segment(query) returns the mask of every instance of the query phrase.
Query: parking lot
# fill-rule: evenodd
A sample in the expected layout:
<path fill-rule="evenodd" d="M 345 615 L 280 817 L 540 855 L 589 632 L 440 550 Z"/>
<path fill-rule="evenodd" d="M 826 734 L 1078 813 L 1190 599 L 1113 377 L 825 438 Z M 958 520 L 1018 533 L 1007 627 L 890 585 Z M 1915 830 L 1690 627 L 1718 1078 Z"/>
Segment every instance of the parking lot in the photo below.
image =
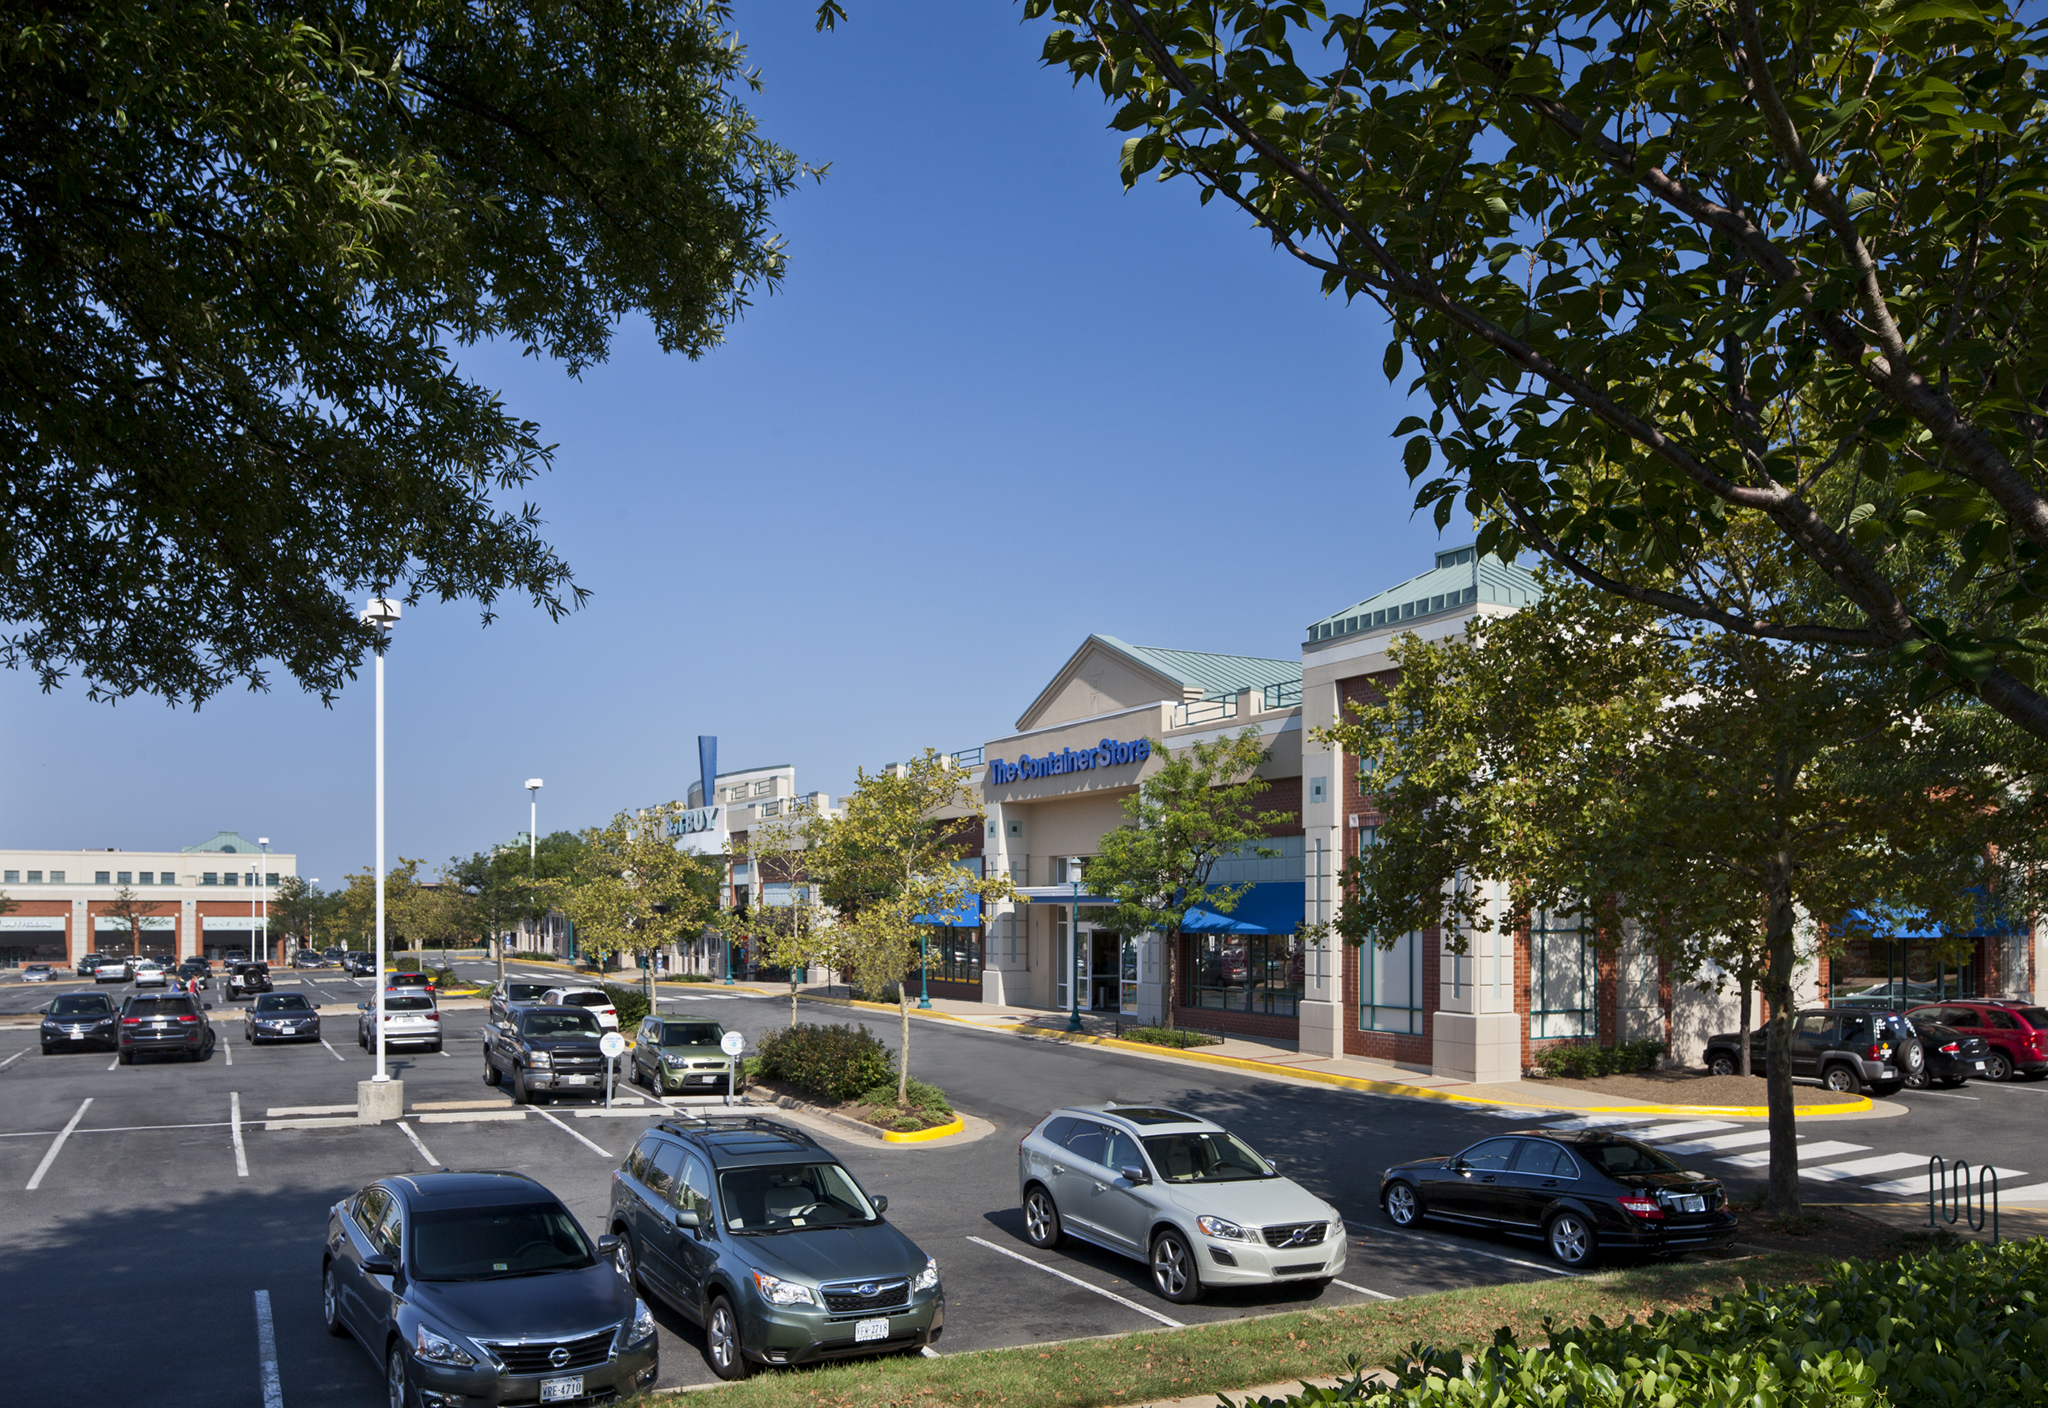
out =
<path fill-rule="evenodd" d="M 481 1082 L 480 1007 L 449 1007 L 443 1053 L 396 1055 L 410 1113 L 401 1123 L 362 1127 L 348 1115 L 372 1064 L 354 1043 L 354 985 L 335 975 L 279 975 L 281 991 L 297 986 L 327 1005 L 322 1043 L 250 1049 L 234 1005 L 213 996 L 220 1047 L 210 1062 L 115 1064 L 111 1054 L 38 1055 L 33 1029 L 0 1030 L 0 1230 L 6 1248 L 0 1307 L 15 1342 L 35 1347 L 16 1364 L 16 1392 L 28 1401 L 130 1392 L 133 1358 L 167 1366 L 151 1398 L 211 1405 L 264 1402 L 267 1373 L 282 1403 L 372 1404 L 383 1388 L 368 1356 L 322 1331 L 317 1274 L 327 1207 L 380 1174 L 440 1167 L 520 1169 L 552 1187 L 593 1231 L 601 1231 L 610 1173 L 646 1123 L 669 1113 L 635 1090 L 610 1112 L 583 1103 L 523 1111 Z M 1151 1293 L 1139 1265 L 1073 1243 L 1047 1254 L 1027 1245 L 1016 1201 L 1016 1140 L 1051 1104 L 1143 1100 L 1194 1109 L 1232 1127 L 1354 1223 L 1347 1272 L 1320 1297 L 1335 1304 L 1561 1274 L 1533 1245 L 1444 1233 L 1396 1234 L 1376 1209 L 1377 1171 L 1393 1162 L 1459 1148 L 1512 1122 L 1558 1124 L 1557 1117 L 1366 1096 L 1105 1051 L 920 1023 L 914 1034 L 912 1070 L 934 1077 L 994 1130 L 974 1142 L 897 1146 L 810 1124 L 870 1189 L 890 1196 L 890 1219 L 940 1261 L 949 1304 L 942 1353 L 1268 1313 L 1313 1302 L 1309 1287 L 1215 1293 L 1194 1306 L 1171 1306 Z M 1970 1087 L 1978 1103 L 1919 1097 L 1904 1118 L 1825 1126 L 1801 1145 L 1824 1196 L 1903 1199 L 1927 1151 L 1949 1153 L 1981 1105 L 2001 1102 L 2032 1148 L 2048 1086 Z M 1760 1177 L 1761 1127 L 1751 1122 L 1636 1120 L 1633 1130 L 1739 1187 Z M 664 996 L 667 1009 L 716 1018 L 752 1037 L 787 1021 L 785 1000 L 702 990 Z M 678 1314 L 663 1310 L 662 1386 L 711 1382 L 697 1330 Z M 1999 1156 L 2009 1188 L 2043 1181 L 2043 1159 Z M 818 1005 L 807 1020 L 845 1021 L 847 1011 Z M 271 1339 L 259 1333 L 259 1303 L 268 1307 Z"/>

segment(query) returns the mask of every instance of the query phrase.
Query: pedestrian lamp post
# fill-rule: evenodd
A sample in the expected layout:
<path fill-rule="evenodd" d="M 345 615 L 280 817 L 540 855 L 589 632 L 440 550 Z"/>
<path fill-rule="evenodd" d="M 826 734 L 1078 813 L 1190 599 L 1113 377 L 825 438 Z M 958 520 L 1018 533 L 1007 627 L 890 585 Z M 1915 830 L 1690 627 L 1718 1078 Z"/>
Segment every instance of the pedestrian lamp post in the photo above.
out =
<path fill-rule="evenodd" d="M 537 868 L 537 792 L 544 786 L 541 778 L 529 778 L 524 785 L 529 792 L 530 802 L 529 846 L 529 900 Z M 502 943 L 501 939 L 501 969 L 502 965 Z M 537 943 L 537 937 L 531 941 Z"/>
<path fill-rule="evenodd" d="M 402 1082 L 392 1082 L 387 1067 L 384 987 L 386 952 L 385 842 L 385 719 L 384 702 L 385 650 L 379 648 L 375 658 L 375 734 L 374 959 L 371 1007 L 375 1039 L 375 1070 L 370 1082 L 359 1083 L 359 1117 L 379 1120 L 398 1117 L 403 1108 Z M 380 647 L 388 640 L 390 630 L 400 616 L 400 602 L 382 597 L 368 600 L 360 617 L 380 632 Z"/>
<path fill-rule="evenodd" d="M 917 1007 L 921 1009 L 930 1009 L 928 962 L 928 953 L 929 925 L 920 925 L 920 945 L 921 997 Z"/>
<path fill-rule="evenodd" d="M 1071 1011 L 1067 1030 L 1075 1034 L 1083 1031 L 1079 1016 L 1078 1001 L 1082 974 L 1081 951 L 1078 930 L 1078 903 L 1081 889 L 1080 878 L 1080 857 L 1070 857 L 1067 862 L 1072 886 L 1070 912 L 1069 937 L 1072 966 L 1070 977 Z"/>
<path fill-rule="evenodd" d="M 267 856 L 270 842 L 268 837 L 260 838 L 258 842 L 262 854 L 258 862 L 259 869 L 252 882 L 262 886 L 259 892 L 261 907 L 259 925 L 262 947 L 267 962 L 269 956 L 267 928 L 267 871 Z M 256 905 L 252 900 L 252 911 Z"/>

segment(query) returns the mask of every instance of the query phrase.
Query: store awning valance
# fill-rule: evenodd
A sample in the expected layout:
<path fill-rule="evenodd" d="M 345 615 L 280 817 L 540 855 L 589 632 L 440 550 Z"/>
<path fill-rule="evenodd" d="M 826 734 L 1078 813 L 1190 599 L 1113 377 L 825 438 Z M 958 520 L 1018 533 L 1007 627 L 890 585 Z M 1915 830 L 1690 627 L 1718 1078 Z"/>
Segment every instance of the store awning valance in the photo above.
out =
<path fill-rule="evenodd" d="M 1070 884 L 1032 887 L 1015 887 L 1014 894 L 1019 902 L 1090 906 L 1101 906 L 1114 903 L 1112 899 L 1083 892 L 1076 898 L 1074 887 Z"/>
<path fill-rule="evenodd" d="M 1294 933 L 1304 920 L 1305 882 L 1270 881 L 1255 883 L 1240 898 L 1230 913 L 1224 914 L 1207 905 L 1198 907 L 1188 914 L 1181 931 L 1190 934 L 1232 933 L 1241 934 L 1282 935 Z"/>
<path fill-rule="evenodd" d="M 1980 891 L 1975 894 L 1977 909 L 1974 925 L 1953 929 L 1934 921 L 1921 910 L 1877 911 L 1852 908 L 1839 923 L 1837 932 L 1845 938 L 1856 939 L 1882 938 L 1903 940 L 1957 938 L 2002 935 L 2025 932 L 2023 920 L 1999 913 L 1989 894 Z"/>

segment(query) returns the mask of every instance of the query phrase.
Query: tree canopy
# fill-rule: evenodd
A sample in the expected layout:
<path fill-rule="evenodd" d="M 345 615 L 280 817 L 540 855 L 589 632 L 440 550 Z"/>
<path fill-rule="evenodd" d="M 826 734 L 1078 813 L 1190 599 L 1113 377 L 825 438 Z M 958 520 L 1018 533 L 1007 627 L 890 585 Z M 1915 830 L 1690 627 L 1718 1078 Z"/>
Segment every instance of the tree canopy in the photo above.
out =
<path fill-rule="evenodd" d="M 1906 4 L 1547 0 L 1023 0 L 1026 16 L 1054 15 L 1043 58 L 1097 84 L 1115 106 L 1124 181 L 1184 178 L 1249 219 L 1332 293 L 1377 304 L 1394 329 L 1383 366 L 1435 404 L 1397 427 L 1405 467 L 1441 526 L 1461 509 L 1483 521 L 1481 547 L 1509 557 L 1528 546 L 1587 583 L 1737 635 L 1857 647 L 1972 692 L 2036 737 L 2048 739 L 2041 608 L 2048 600 L 2048 311 L 2043 213 L 2048 201 L 2048 21 L 2014 7 L 1961 0 Z M 1744 525 L 1764 528 L 1827 589 L 1730 608 L 1713 546 Z"/>
<path fill-rule="evenodd" d="M 754 81 L 722 0 L 524 0 L 484 7 L 443 0 L 357 0 L 316 10 L 259 0 L 168 7 L 123 0 L 57 7 L 0 0 L 0 594 L 0 661 L 36 672 L 46 690 L 75 673 L 99 699 L 147 693 L 196 703 L 237 681 L 265 687 L 269 660 L 324 698 L 342 687 L 377 637 L 353 612 L 359 592 L 478 601 L 486 621 L 506 593 L 560 616 L 585 597 L 520 495 L 553 455 L 540 430 L 457 369 L 455 348 L 497 338 L 578 371 L 604 358 L 622 317 L 644 315 L 663 349 L 698 357 L 784 269 L 769 209 L 809 167 L 760 134 L 739 96 Z"/>

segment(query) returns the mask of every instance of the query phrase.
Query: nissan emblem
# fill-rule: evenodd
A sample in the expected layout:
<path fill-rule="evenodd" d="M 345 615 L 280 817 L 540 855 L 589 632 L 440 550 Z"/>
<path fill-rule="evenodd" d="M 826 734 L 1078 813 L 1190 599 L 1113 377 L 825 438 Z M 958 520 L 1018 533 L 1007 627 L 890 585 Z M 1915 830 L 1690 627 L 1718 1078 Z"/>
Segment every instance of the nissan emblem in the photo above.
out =
<path fill-rule="evenodd" d="M 570 1359 L 570 1351 L 564 1346 L 557 1345 L 549 1354 L 549 1362 L 554 1368 L 559 1369 L 566 1367 Z"/>

